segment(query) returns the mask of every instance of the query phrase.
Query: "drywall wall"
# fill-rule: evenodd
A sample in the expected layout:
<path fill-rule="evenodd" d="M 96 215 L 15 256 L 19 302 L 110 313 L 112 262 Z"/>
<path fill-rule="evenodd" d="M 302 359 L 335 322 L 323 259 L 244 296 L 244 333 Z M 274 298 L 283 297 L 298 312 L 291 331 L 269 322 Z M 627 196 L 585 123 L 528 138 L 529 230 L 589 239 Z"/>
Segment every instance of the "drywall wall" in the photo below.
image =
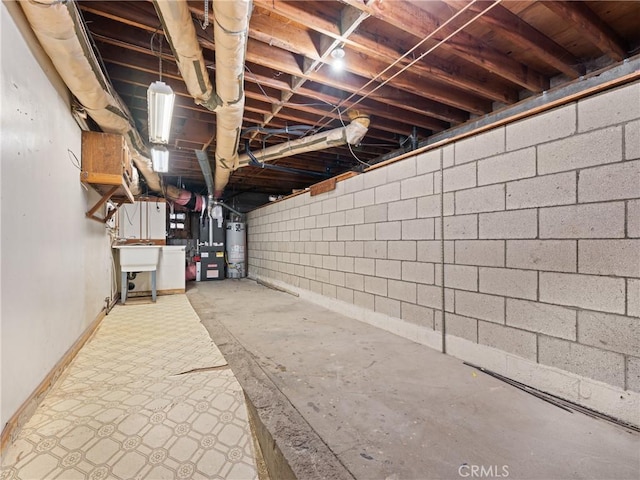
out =
<path fill-rule="evenodd" d="M 307 193 L 252 211 L 248 218 L 249 275 L 289 286 L 309 298 L 435 348 L 442 348 L 442 303 L 445 307 L 446 352 L 621 418 L 640 424 L 640 333 L 640 83 L 636 82 L 452 143 L 338 183 L 335 191 L 312 197 Z"/>
<path fill-rule="evenodd" d="M 2 51 L 0 85 L 2 100 L 1 133 L 1 300 L 1 400 L 0 425 L 4 425 L 99 313 L 111 291 L 111 262 L 109 240 L 104 225 L 84 218 L 88 206 L 98 198 L 94 191 L 84 191 L 79 181 L 79 172 L 72 153 L 79 159 L 81 152 L 80 130 L 71 116 L 67 98 L 61 97 L 41 68 L 3 2 L 0 8 Z"/>

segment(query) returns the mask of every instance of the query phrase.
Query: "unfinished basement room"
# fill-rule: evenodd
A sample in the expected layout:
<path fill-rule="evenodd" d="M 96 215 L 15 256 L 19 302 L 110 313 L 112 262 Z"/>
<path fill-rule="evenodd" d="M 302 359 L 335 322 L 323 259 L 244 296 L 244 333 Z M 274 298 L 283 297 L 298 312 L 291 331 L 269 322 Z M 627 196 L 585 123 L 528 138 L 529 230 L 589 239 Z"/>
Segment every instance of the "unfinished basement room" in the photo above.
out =
<path fill-rule="evenodd" d="M 0 480 L 78 479 L 375 480 L 525 479 L 530 480 L 640 480 L 640 1 L 445 0 L 2 0 L 0 7 L 0 251 Z"/>

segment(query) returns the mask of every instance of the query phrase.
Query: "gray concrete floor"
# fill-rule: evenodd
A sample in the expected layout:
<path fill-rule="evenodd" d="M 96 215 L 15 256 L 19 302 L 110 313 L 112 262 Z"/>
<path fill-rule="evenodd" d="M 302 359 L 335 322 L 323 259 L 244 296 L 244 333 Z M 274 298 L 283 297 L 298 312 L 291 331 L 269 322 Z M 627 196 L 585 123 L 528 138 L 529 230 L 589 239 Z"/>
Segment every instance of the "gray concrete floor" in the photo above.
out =
<path fill-rule="evenodd" d="M 570 413 L 466 366 L 459 360 L 281 292 L 269 289 L 247 279 L 192 284 L 187 295 L 215 343 L 219 346 L 277 444 L 299 478 L 416 479 L 496 478 L 533 479 L 640 479 L 640 435 L 579 413 Z"/>

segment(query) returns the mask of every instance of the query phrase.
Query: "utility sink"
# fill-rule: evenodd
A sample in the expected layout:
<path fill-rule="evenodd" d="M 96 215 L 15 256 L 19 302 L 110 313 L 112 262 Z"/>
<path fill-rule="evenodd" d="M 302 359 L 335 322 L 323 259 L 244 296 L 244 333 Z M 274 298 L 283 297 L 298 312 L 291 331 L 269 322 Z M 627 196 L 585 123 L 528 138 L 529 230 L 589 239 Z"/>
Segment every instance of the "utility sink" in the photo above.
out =
<path fill-rule="evenodd" d="M 119 245 L 113 247 L 120 250 L 120 263 L 121 271 L 128 272 L 155 271 L 157 268 L 161 246 L 157 245 Z"/>
<path fill-rule="evenodd" d="M 135 272 L 150 271 L 152 283 L 152 299 L 154 303 L 157 297 L 156 286 L 156 274 L 161 246 L 157 245 L 120 245 L 112 247 L 119 250 L 121 277 L 121 304 L 126 302 L 128 286 L 127 277 L 127 272 Z"/>

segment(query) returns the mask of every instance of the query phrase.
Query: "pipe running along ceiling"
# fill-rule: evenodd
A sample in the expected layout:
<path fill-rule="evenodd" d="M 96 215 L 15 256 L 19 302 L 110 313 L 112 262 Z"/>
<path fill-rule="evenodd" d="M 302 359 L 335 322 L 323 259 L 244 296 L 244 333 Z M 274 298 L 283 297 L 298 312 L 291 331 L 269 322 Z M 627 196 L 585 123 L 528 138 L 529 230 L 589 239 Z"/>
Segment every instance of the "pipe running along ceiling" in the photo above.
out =
<path fill-rule="evenodd" d="M 186 0 L 154 0 L 155 7 L 189 93 L 197 104 L 217 113 L 216 131 L 215 176 L 212 182 L 210 169 L 203 168 L 210 197 L 220 198 L 232 172 L 250 163 L 249 154 L 237 155 L 244 107 L 244 63 L 252 4 L 251 0 L 228 1 L 218 0 L 213 2 L 216 55 L 216 89 L 212 86 Z M 135 165 L 151 190 L 162 193 L 167 199 L 200 211 L 206 203 L 200 196 L 163 183 L 158 174 L 152 170 L 148 150 L 135 127 L 128 110 L 105 76 L 93 51 L 81 16 L 74 1 L 61 3 L 57 0 L 42 2 L 20 2 L 25 14 L 38 39 L 71 92 L 100 128 L 104 131 L 125 136 Z M 367 132 L 370 117 L 355 112 L 350 114 L 352 124 L 262 150 L 257 153 L 258 161 L 263 162 L 310 151 L 315 151 L 346 144 L 358 144 Z M 132 187 L 134 194 L 142 193 L 137 180 Z"/>

